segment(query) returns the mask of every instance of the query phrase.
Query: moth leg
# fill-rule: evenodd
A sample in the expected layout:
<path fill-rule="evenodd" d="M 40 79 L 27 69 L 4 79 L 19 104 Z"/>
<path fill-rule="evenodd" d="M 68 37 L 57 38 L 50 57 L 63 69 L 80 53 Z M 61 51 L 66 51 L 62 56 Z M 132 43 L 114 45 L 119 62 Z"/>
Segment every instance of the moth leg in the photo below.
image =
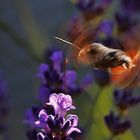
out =
<path fill-rule="evenodd" d="M 123 63 L 122 66 L 124 69 L 128 69 L 127 64 L 125 63 Z"/>
<path fill-rule="evenodd" d="M 106 72 L 107 71 L 110 75 L 111 73 L 111 68 L 107 68 Z"/>

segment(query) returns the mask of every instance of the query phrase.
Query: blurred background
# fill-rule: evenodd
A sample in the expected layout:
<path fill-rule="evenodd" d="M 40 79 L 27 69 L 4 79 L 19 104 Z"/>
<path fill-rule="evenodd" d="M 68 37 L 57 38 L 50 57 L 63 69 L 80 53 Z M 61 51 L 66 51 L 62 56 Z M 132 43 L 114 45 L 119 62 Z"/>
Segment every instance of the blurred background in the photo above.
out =
<path fill-rule="evenodd" d="M 9 140 L 16 140 L 18 139 L 23 140 L 27 139 L 25 134 L 26 130 L 25 126 L 23 122 L 25 115 L 25 110 L 31 106 L 31 105 L 36 103 L 37 94 L 39 85 L 39 81 L 36 77 L 36 72 L 37 74 L 39 64 L 43 61 L 43 57 L 45 48 L 52 44 L 57 44 L 59 49 L 63 45 L 54 40 L 53 36 L 57 36 L 61 37 L 66 38 L 66 33 L 68 24 L 71 18 L 74 14 L 79 12 L 77 8 L 73 5 L 72 1 L 60 0 L 53 1 L 49 0 L 5 0 L 0 0 L 0 70 L 3 76 L 3 78 L 6 82 L 8 99 L 9 113 L 6 123 L 8 124 L 8 134 L 7 136 Z M 137 140 L 139 140 L 140 138 L 139 130 L 140 126 L 140 111 L 138 106 L 131 111 L 130 115 L 133 125 L 132 130 L 135 135 Z M 77 105 L 83 101 L 83 107 L 88 101 L 84 101 L 84 97 L 79 97 Z M 81 111 L 83 108 L 78 107 L 79 111 L 79 115 L 85 114 L 87 112 Z M 96 84 L 95 88 L 97 89 L 92 89 L 92 91 L 100 91 Z M 80 123 L 84 123 L 85 119 L 81 117 Z M 138 87 L 135 91 L 136 94 L 139 94 L 139 90 Z M 114 3 L 112 10 L 118 7 Z M 1 134 L 0 139 L 4 140 L 4 136 Z"/>
<path fill-rule="evenodd" d="M 51 40 L 54 40 L 53 37 L 54 36 L 62 34 L 65 32 L 66 24 L 74 11 L 74 7 L 70 1 L 60 0 L 55 1 L 45 0 L 38 1 L 12 0 L 1 0 L 0 3 L 0 69 L 4 75 L 5 80 L 7 81 L 8 87 L 8 95 L 10 98 L 10 115 L 8 120 L 9 128 L 9 136 L 11 140 L 19 139 L 23 140 L 27 139 L 25 135 L 25 131 L 23 123 L 25 111 L 25 109 L 30 107 L 34 103 L 36 95 L 38 91 L 38 83 L 37 85 L 38 80 L 35 75 L 36 75 L 38 67 L 40 62 L 35 60 L 28 52 L 28 47 L 26 44 L 33 46 L 35 46 L 40 49 L 40 47 L 45 47 L 49 44 Z"/>

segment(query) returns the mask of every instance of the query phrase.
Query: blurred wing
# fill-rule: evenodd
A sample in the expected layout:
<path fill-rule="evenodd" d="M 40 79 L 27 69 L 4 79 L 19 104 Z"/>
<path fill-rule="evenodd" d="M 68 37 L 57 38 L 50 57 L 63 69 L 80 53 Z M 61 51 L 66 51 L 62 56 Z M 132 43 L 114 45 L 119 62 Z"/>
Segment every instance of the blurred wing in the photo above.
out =
<path fill-rule="evenodd" d="M 81 48 L 81 49 L 85 46 L 90 44 L 93 43 L 96 37 L 97 31 L 99 29 L 92 29 L 92 27 L 87 26 L 84 22 L 80 16 L 77 16 L 73 18 L 69 25 L 68 30 L 68 37 L 70 41 L 71 42 L 75 45 Z M 79 51 L 80 50 L 73 49 L 71 56 L 71 58 L 77 58 Z M 74 60 L 75 62 L 75 59 L 71 59 Z"/>
<path fill-rule="evenodd" d="M 120 37 L 121 44 L 123 45 L 124 49 L 128 56 L 130 56 L 132 60 L 135 65 L 136 66 L 129 70 L 124 69 L 124 68 L 119 66 L 119 67 L 114 68 L 111 70 L 112 76 L 111 75 L 112 82 L 116 85 L 120 87 L 128 87 L 139 86 L 140 84 L 140 26 L 134 27 L 131 31 L 126 33 Z"/>

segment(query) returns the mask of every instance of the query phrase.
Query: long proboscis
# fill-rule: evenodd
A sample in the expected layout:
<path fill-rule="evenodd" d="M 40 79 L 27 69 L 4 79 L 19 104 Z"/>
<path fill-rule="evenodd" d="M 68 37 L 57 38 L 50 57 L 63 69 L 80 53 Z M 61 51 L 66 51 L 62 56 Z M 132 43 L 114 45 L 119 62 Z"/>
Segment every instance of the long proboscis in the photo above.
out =
<path fill-rule="evenodd" d="M 81 48 L 74 44 L 70 42 L 58 37 L 53 37 L 56 39 L 60 41 L 70 45 L 75 47 L 76 49 L 81 50 Z"/>

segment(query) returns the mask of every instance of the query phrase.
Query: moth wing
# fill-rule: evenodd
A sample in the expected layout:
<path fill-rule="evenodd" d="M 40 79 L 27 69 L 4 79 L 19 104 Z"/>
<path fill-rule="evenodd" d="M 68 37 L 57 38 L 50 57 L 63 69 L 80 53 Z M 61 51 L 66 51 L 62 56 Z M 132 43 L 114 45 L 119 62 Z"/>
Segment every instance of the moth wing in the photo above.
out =
<path fill-rule="evenodd" d="M 85 46 L 90 44 L 93 43 L 96 37 L 97 29 L 93 29 L 90 27 L 86 25 L 85 26 L 84 20 L 81 20 L 83 19 L 79 16 L 75 17 L 74 16 L 74 20 L 72 20 L 72 21 L 69 25 L 68 30 L 69 28 L 68 33 L 68 37 L 70 41 L 71 42 L 75 45 L 81 48 L 81 49 Z M 77 65 L 78 61 L 77 58 L 79 51 L 80 50 L 72 49 L 72 51 L 70 55 L 71 58 L 74 58 L 70 60 L 73 60 Z"/>
<path fill-rule="evenodd" d="M 111 69 L 111 79 L 114 84 L 120 87 L 130 87 L 139 86 L 140 84 L 140 25 L 134 28 L 130 31 L 124 34 L 120 37 L 121 44 L 123 45 L 124 50 L 128 56 L 130 56 L 134 65 L 136 65 L 133 68 L 129 69 L 125 69 L 122 67 L 121 66 Z"/>

